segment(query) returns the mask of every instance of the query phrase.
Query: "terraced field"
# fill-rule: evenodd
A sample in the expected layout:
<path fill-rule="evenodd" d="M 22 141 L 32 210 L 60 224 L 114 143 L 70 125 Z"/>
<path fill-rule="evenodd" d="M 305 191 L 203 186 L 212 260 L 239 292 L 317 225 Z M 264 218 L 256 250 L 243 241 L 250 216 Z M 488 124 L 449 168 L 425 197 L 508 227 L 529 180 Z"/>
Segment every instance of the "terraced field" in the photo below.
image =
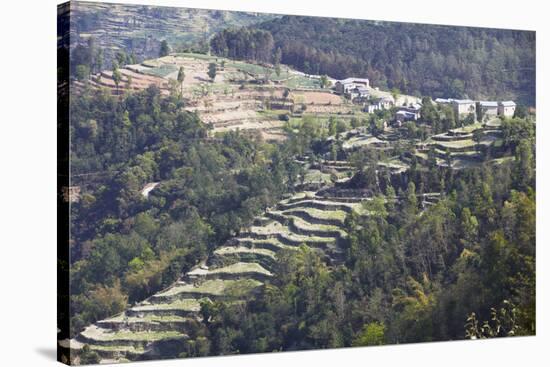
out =
<path fill-rule="evenodd" d="M 194 340 L 201 318 L 201 302 L 221 301 L 230 304 L 241 303 L 248 300 L 277 274 L 276 262 L 278 253 L 282 250 L 297 250 L 302 244 L 317 250 L 331 266 L 342 262 L 342 242 L 348 237 L 343 227 L 346 216 L 353 211 L 363 213 L 362 197 L 345 197 L 323 196 L 315 192 L 302 192 L 280 202 L 255 220 L 254 225 L 242 231 L 239 236 L 230 240 L 211 254 L 209 258 L 181 277 L 176 283 L 128 309 L 124 312 L 89 326 L 71 341 L 64 341 L 65 345 L 77 352 L 86 345 L 99 354 L 103 362 L 140 360 L 152 357 L 176 357 L 158 352 L 174 343 L 180 343 L 185 340 Z"/>
<path fill-rule="evenodd" d="M 483 151 L 492 147 L 498 147 L 502 139 L 502 134 L 499 124 L 492 121 L 486 124 L 478 123 L 455 129 L 450 130 L 446 133 L 435 135 L 424 142 L 418 144 L 415 154 L 420 162 L 426 162 L 428 158 L 428 152 L 433 146 L 436 156 L 436 160 L 439 165 L 447 165 L 449 158 L 452 168 L 457 169 L 477 164 L 482 161 Z M 478 141 L 474 137 L 474 133 L 479 133 Z"/>
<path fill-rule="evenodd" d="M 211 126 L 211 134 L 215 135 L 236 129 L 260 135 L 267 141 L 279 141 L 286 138 L 285 121 L 281 116 L 290 114 L 300 120 L 305 110 L 310 115 L 316 115 L 318 123 L 326 123 L 330 116 L 347 116 L 348 121 L 351 117 L 362 113 L 360 107 L 347 103 L 343 97 L 335 94 L 331 90 L 320 88 L 318 77 L 305 75 L 282 64 L 280 75 L 276 74 L 273 66 L 256 64 L 203 54 L 189 53 L 175 53 L 162 57 L 143 61 L 139 64 L 125 65 L 119 68 L 121 79 L 117 86 L 114 80 L 112 70 L 106 70 L 90 76 L 87 81 L 75 81 L 76 89 L 81 91 L 88 87 L 105 90 L 114 95 L 123 95 L 128 92 L 142 91 L 152 85 L 156 85 L 164 96 L 176 92 L 185 102 L 185 110 L 198 113 L 203 122 Z M 212 80 L 208 74 L 209 63 L 215 63 L 217 67 L 216 77 Z M 185 76 L 182 85 L 177 80 L 179 67 L 183 67 Z"/>
<path fill-rule="evenodd" d="M 199 9 L 189 9 L 177 7 L 167 7 L 135 6 L 124 4 L 113 4 L 90 2 L 75 2 L 71 4 L 73 11 L 73 20 L 78 30 L 78 41 L 82 43 L 93 37 L 98 45 L 105 50 L 107 61 L 114 57 L 114 53 L 121 49 L 127 49 L 131 45 L 133 52 L 140 58 L 149 58 L 158 55 L 161 40 L 167 40 L 172 47 L 189 47 L 201 41 L 207 40 L 212 35 L 221 30 L 235 26 L 240 27 L 275 18 L 275 15 L 265 14 Z"/>

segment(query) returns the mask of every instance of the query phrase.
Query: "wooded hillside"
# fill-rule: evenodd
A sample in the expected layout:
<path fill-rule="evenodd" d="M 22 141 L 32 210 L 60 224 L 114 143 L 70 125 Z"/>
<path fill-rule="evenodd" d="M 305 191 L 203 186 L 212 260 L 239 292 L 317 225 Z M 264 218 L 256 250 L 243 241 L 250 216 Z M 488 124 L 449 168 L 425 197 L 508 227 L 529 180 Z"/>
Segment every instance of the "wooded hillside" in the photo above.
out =
<path fill-rule="evenodd" d="M 376 87 L 391 89 L 398 88 L 402 93 L 443 97 L 486 99 L 512 99 L 531 106 L 535 105 L 535 33 L 523 31 L 445 26 L 308 17 L 285 16 L 238 30 L 226 30 L 216 35 L 211 42 L 211 49 L 217 54 L 247 59 L 259 57 L 259 61 L 275 62 L 276 49 L 281 48 L 282 63 L 291 65 L 307 73 L 316 74 L 327 74 L 334 78 L 344 78 L 350 76 L 367 76 Z M 265 33 L 250 30 L 261 29 L 270 32 L 274 43 L 255 42 L 255 36 L 266 38 Z M 257 49 L 262 47 L 272 47 L 257 53 Z"/>

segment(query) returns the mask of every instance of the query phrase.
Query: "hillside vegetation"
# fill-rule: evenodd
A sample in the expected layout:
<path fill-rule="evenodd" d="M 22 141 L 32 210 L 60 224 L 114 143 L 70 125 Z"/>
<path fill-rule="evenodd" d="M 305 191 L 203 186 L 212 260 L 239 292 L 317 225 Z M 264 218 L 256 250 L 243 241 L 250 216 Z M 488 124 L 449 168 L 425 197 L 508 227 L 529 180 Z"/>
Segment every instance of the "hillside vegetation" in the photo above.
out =
<path fill-rule="evenodd" d="M 109 38 L 91 39 L 76 46 L 71 65 L 60 65 L 59 76 L 69 78 L 71 99 L 64 99 L 70 109 L 70 266 L 60 268 L 60 274 L 70 278 L 70 295 L 59 294 L 60 302 L 70 301 L 70 313 L 61 313 L 59 339 L 63 358 L 75 364 L 121 362 L 125 361 L 498 337 L 535 334 L 536 196 L 536 117 L 533 110 L 519 105 L 513 115 L 459 116 L 450 105 L 433 102 L 436 96 L 518 98 L 527 104 L 534 95 L 533 37 L 532 33 L 316 18 L 286 17 L 243 28 L 226 28 L 212 37 L 214 31 L 239 15 L 221 12 L 211 28 L 182 30 L 200 50 L 179 50 L 178 15 L 163 8 L 115 7 L 106 24 L 89 23 L 86 27 L 121 27 L 121 38 L 139 39 L 139 20 L 158 16 L 171 41 L 160 45 L 154 58 L 141 60 L 125 42 L 115 46 L 114 65 L 103 64 Z M 372 97 L 396 95 L 396 105 L 370 112 L 331 89 L 328 77 L 368 76 L 379 89 L 367 88 Z M 395 119 L 402 104 L 421 103 L 418 119 L 403 121 Z M 211 16 L 214 12 L 185 10 L 183 17 Z"/>
<path fill-rule="evenodd" d="M 210 41 L 213 53 L 246 59 L 255 58 L 262 61 L 276 62 L 278 48 L 281 52 L 280 61 L 310 74 L 324 74 L 341 79 L 350 76 L 365 76 L 371 79 L 372 84 L 387 89 L 398 88 L 401 92 L 419 96 L 424 95 L 459 98 L 464 97 L 479 99 L 514 99 L 531 106 L 535 105 L 535 33 L 522 31 L 384 22 L 313 17 L 285 16 L 241 29 L 223 30 Z M 270 42 L 258 42 L 266 39 Z"/>
<path fill-rule="evenodd" d="M 181 50 L 193 47 L 204 51 L 208 50 L 208 38 L 217 32 L 228 27 L 237 26 L 244 26 L 274 18 L 275 15 L 227 11 L 165 7 L 140 6 L 119 4 L 112 4 L 72 1 L 71 6 L 73 11 L 71 21 L 75 31 L 71 36 L 73 47 L 87 45 L 90 39 L 94 40 L 98 48 L 102 49 L 102 64 L 109 68 L 112 60 L 116 60 L 116 53 L 122 52 L 133 56 L 139 61 L 159 55 L 163 41 L 167 41 L 173 50 Z M 71 55 L 71 61 L 77 65 L 82 63 L 79 59 L 95 55 L 87 55 L 85 50 L 78 48 L 76 54 Z"/>

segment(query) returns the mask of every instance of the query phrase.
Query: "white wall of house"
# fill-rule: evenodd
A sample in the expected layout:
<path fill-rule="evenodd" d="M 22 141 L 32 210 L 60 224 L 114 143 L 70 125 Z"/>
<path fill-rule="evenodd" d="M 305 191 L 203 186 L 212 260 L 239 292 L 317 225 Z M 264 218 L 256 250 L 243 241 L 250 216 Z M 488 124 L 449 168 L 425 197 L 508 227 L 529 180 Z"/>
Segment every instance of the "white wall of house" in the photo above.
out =
<path fill-rule="evenodd" d="M 516 107 L 515 104 L 511 105 L 507 105 L 499 104 L 498 111 L 498 115 L 506 117 L 513 117 L 515 112 Z"/>

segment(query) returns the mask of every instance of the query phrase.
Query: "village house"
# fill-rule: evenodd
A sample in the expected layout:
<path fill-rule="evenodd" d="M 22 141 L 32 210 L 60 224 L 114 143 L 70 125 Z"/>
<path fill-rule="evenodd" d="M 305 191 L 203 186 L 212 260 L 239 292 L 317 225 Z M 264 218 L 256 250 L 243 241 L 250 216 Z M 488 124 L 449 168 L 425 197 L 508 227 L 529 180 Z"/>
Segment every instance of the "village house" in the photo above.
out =
<path fill-rule="evenodd" d="M 498 115 L 498 103 L 494 101 L 481 101 L 479 102 L 480 106 L 481 117 L 485 117 L 487 116 L 488 118 L 495 117 Z"/>
<path fill-rule="evenodd" d="M 345 95 L 352 101 L 360 103 L 366 101 L 369 95 L 369 90 L 365 87 L 356 87 L 352 89 Z"/>
<path fill-rule="evenodd" d="M 364 108 L 364 112 L 370 113 L 374 113 L 376 111 L 380 109 L 378 104 L 377 104 L 371 103 L 373 104 L 366 104 Z"/>
<path fill-rule="evenodd" d="M 471 100 L 467 99 L 440 98 L 436 98 L 435 101 L 436 104 L 447 104 L 452 106 L 456 114 L 460 117 L 464 117 L 471 113 L 475 113 L 476 109 L 475 102 Z"/>
<path fill-rule="evenodd" d="M 413 113 L 408 111 L 402 110 L 400 110 L 395 113 L 395 119 L 398 124 L 400 127 L 402 123 L 406 121 L 412 121 L 416 120 L 416 115 Z"/>
<path fill-rule="evenodd" d="M 393 97 L 389 96 L 388 96 L 386 97 L 385 97 L 374 99 L 371 102 L 365 106 L 364 111 L 370 113 L 372 113 L 377 110 L 382 110 L 389 109 L 394 105 L 394 101 Z"/>
<path fill-rule="evenodd" d="M 380 107 L 380 109 L 387 109 L 391 108 L 394 104 L 394 98 L 391 96 L 386 96 L 388 97 L 383 97 L 378 100 L 378 104 Z"/>
<path fill-rule="evenodd" d="M 500 116 L 509 117 L 513 117 L 515 112 L 516 106 L 515 102 L 511 101 L 503 101 L 498 104 L 498 115 Z"/>
<path fill-rule="evenodd" d="M 475 120 L 476 114 L 476 106 L 474 101 L 467 99 L 450 99 L 451 103 L 456 114 L 459 118 L 463 118 L 469 116 L 467 115 L 473 114 Z"/>
<path fill-rule="evenodd" d="M 395 115 L 395 120 L 400 124 L 405 121 L 415 121 L 419 119 L 420 117 L 420 113 L 422 106 L 422 105 L 418 103 L 414 103 L 409 106 L 400 107 L 397 111 Z"/>
<path fill-rule="evenodd" d="M 345 95 L 349 97 L 349 93 L 356 88 L 369 88 L 369 80 L 364 78 L 348 78 L 336 81 L 335 86 L 335 90 L 337 94 Z"/>

